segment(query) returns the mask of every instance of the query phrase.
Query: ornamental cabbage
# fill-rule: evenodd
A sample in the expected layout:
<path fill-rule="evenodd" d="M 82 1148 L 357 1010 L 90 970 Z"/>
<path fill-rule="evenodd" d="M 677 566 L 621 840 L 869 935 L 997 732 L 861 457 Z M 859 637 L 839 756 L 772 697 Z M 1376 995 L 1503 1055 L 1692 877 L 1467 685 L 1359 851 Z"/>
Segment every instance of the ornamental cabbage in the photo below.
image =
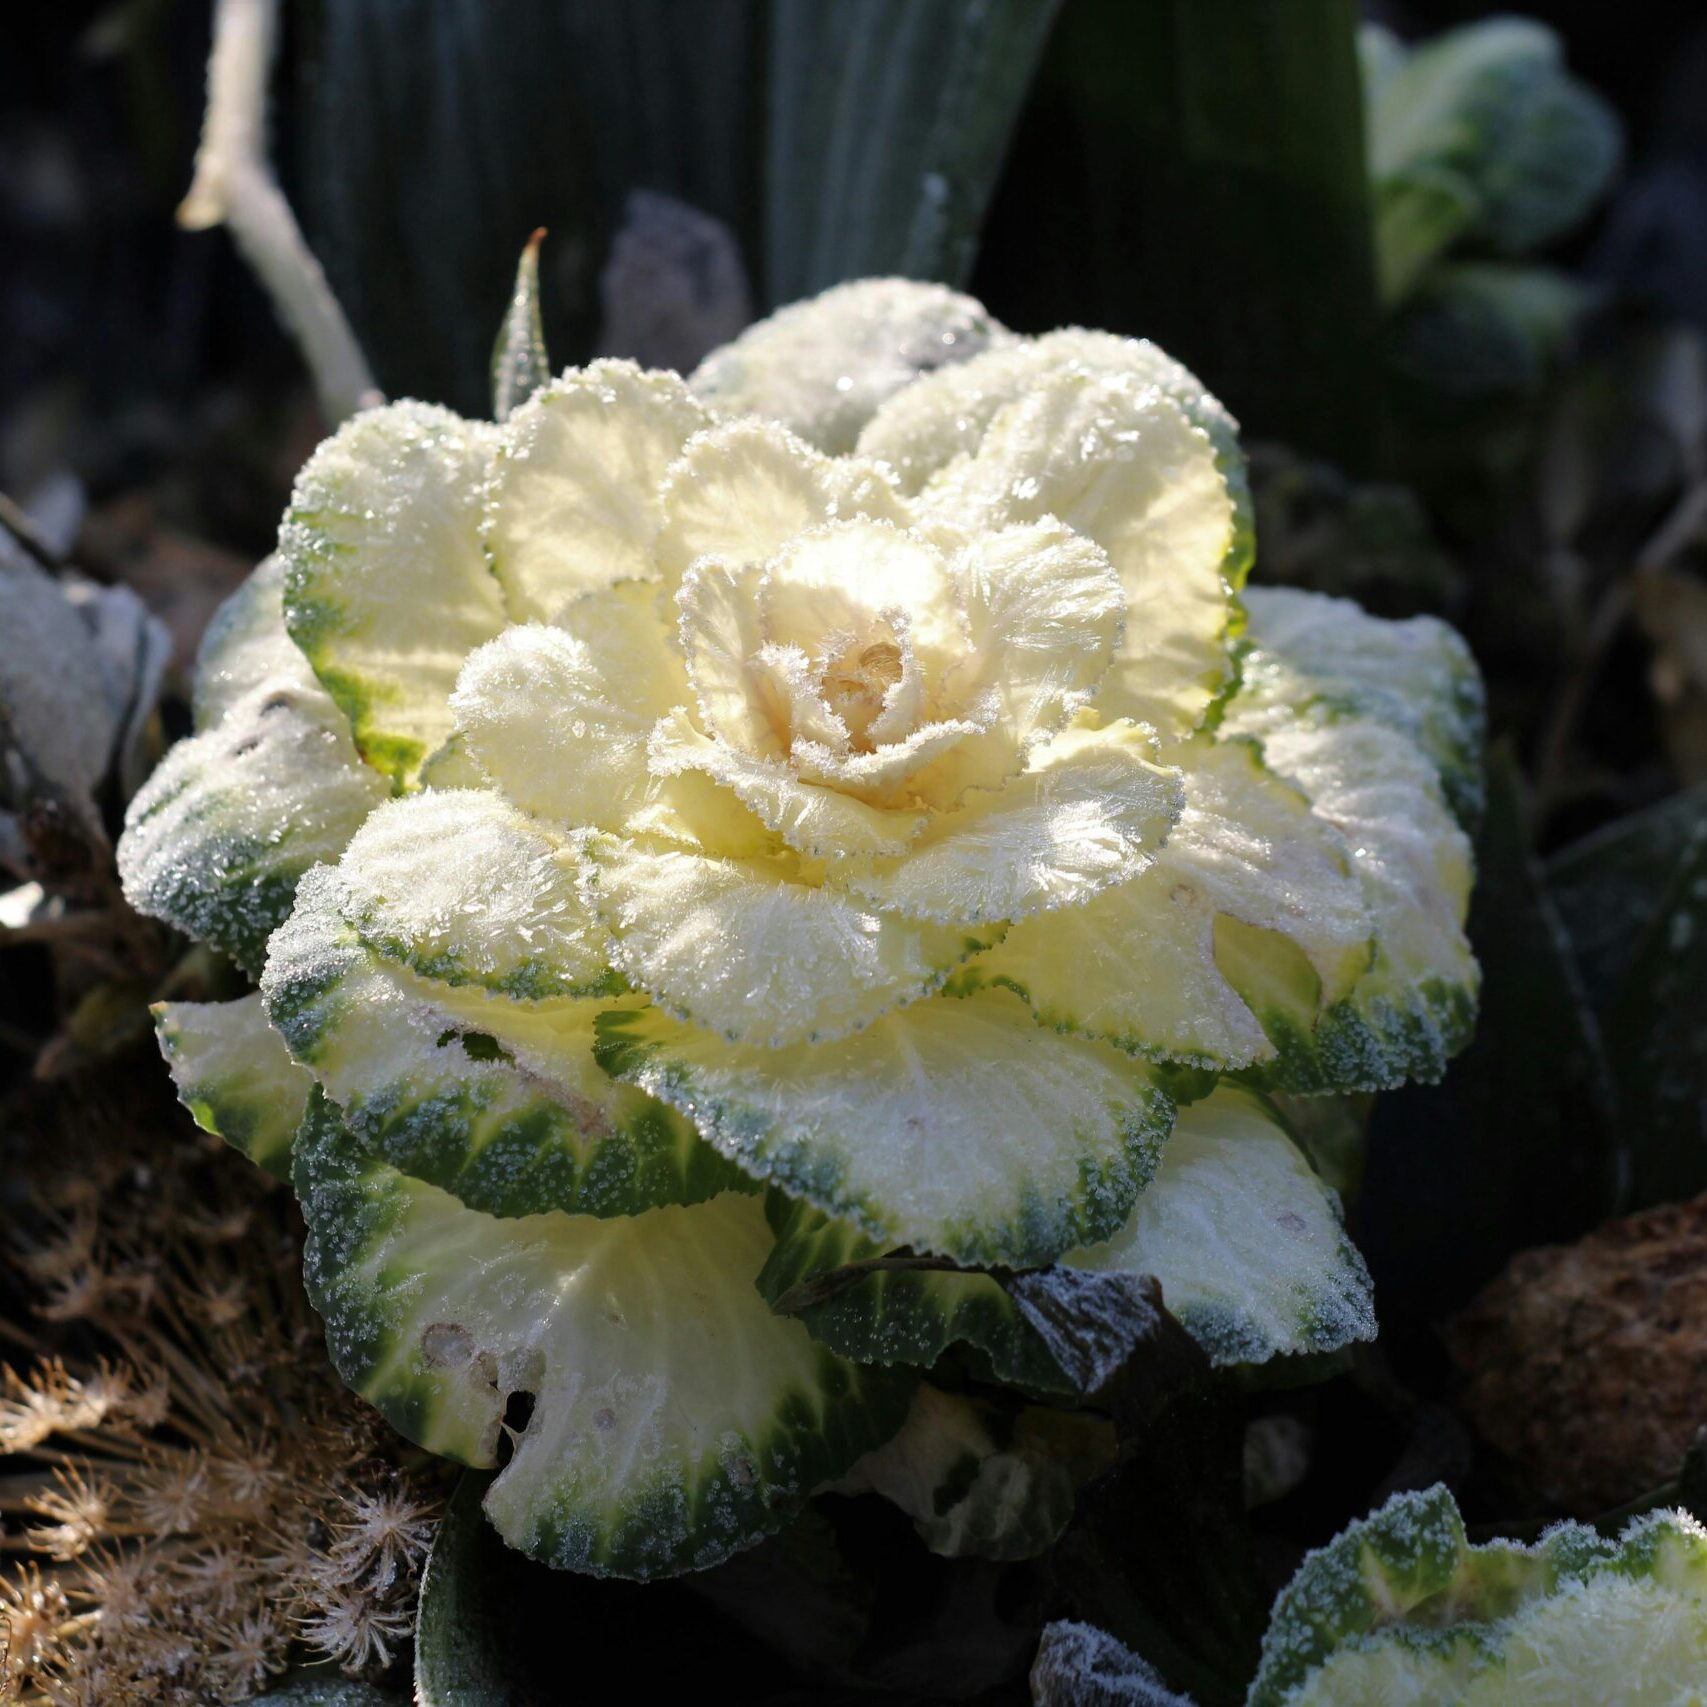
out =
<path fill-rule="evenodd" d="M 1656 1511 L 1630 1522 L 1615 1540 L 1574 1521 L 1553 1526 L 1534 1546 L 1502 1541 L 1471 1545 L 1452 1495 L 1440 1485 L 1421 1492 L 1399 1494 L 1308 1558 L 1277 1601 L 1246 1707 L 1557 1707 L 1616 1702 L 1625 1707 L 1698 1707 L 1707 1697 L 1707 1531 L 1684 1510 Z"/>
<path fill-rule="evenodd" d="M 1079 330 L 1021 339 L 945 288 L 871 280 L 780 312 L 682 377 L 606 360 L 547 383 L 497 427 L 409 401 L 357 415 L 309 459 L 270 557 L 220 614 L 200 657 L 196 725 L 133 804 L 120 859 L 129 896 L 259 974 L 258 997 L 160 1012 L 167 1058 L 196 1118 L 295 1183 L 309 1227 L 305 1272 L 339 1370 L 414 1441 L 470 1464 L 500 1463 L 486 1507 L 507 1541 L 555 1564 L 638 1577 L 704 1565 L 757 1538 L 900 1426 L 917 1366 L 962 1340 L 1002 1379 L 1070 1391 L 1074 1375 L 1006 1284 L 1014 1270 L 1160 1279 L 1167 1304 L 1220 1364 L 1332 1349 L 1373 1333 L 1367 1273 L 1269 1093 L 1365 1090 L 1438 1075 L 1472 1023 L 1477 974 L 1463 931 L 1479 773 L 1480 687 L 1461 641 L 1432 619 L 1389 623 L 1315 594 L 1240 590 L 1254 547 L 1235 423 L 1190 374 L 1150 344 Z M 870 1264 L 900 1250 L 936 1266 Z"/>

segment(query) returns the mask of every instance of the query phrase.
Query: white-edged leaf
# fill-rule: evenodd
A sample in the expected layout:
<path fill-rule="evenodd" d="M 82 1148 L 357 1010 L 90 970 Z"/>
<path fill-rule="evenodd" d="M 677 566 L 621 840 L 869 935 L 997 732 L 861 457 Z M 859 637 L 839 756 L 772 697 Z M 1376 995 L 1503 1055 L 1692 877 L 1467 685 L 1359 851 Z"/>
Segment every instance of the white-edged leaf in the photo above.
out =
<path fill-rule="evenodd" d="M 1267 668 L 1284 670 L 1286 694 L 1302 696 L 1293 703 L 1321 702 L 1333 709 L 1369 717 L 1409 737 L 1436 766 L 1443 790 L 1463 826 L 1472 827 L 1480 813 L 1484 790 L 1482 754 L 1485 726 L 1484 688 L 1469 648 L 1454 628 L 1431 616 L 1394 620 L 1372 616 L 1353 601 L 1286 587 L 1251 587 L 1245 593 L 1247 644 L 1256 648 L 1243 667 L 1254 686 Z"/>
<path fill-rule="evenodd" d="M 886 399 L 924 373 L 951 362 L 965 361 L 1008 336 L 977 302 L 941 286 L 904 279 L 860 279 L 781 309 L 705 359 L 689 379 L 694 393 L 722 415 L 756 414 L 778 422 L 821 450 L 837 455 L 852 450 L 862 428 Z"/>
<path fill-rule="evenodd" d="M 387 792 L 384 778 L 358 759 L 343 715 L 317 685 L 300 686 L 281 680 L 257 686 L 228 708 L 211 728 L 174 746 L 130 804 L 117 854 L 125 894 L 133 906 L 219 948 L 252 973 L 260 971 L 269 934 L 288 916 L 298 881 L 311 865 L 336 859 L 360 823 Z"/>
<path fill-rule="evenodd" d="M 892 468 L 905 494 L 918 494 L 932 477 L 958 457 L 974 455 L 995 416 L 1053 373 L 1076 370 L 1086 374 L 1122 374 L 1169 397 L 1209 438 L 1234 503 L 1236 526 L 1222 570 L 1230 587 L 1240 586 L 1254 556 L 1254 517 L 1245 459 L 1234 418 L 1191 372 L 1150 341 L 1070 327 L 1032 339 L 1013 339 L 967 364 L 945 366 L 892 395 L 859 437 L 859 450 Z"/>
<path fill-rule="evenodd" d="M 1277 1355 L 1328 1352 L 1376 1334 L 1371 1282 L 1362 1258 L 1343 1232 L 1337 1197 L 1324 1185 L 1264 1100 L 1230 1085 L 1180 1110 L 1157 1175 L 1117 1234 L 1102 1243 L 1067 1253 L 1060 1262 L 1070 1269 L 1154 1275 L 1161 1283 L 1164 1304 L 1218 1365 L 1263 1362 Z"/>
<path fill-rule="evenodd" d="M 958 811 L 935 817 L 906 853 L 863 863 L 831 878 L 873 903 L 916 919 L 968 923 L 1022 919 L 1037 913 L 1077 907 L 1112 885 L 1128 881 L 1154 861 L 1181 811 L 1183 796 L 1177 773 L 1156 762 L 1156 745 L 1148 730 L 1123 721 L 1100 729 L 1071 729 L 1034 752 L 1028 772 L 996 790 L 972 793 Z"/>
<path fill-rule="evenodd" d="M 592 902 L 614 938 L 613 961 L 635 987 L 646 991 L 667 1011 L 732 1041 L 773 1049 L 847 1036 L 889 1011 L 937 989 L 968 956 L 989 945 L 992 933 L 910 920 L 811 879 L 798 861 L 778 855 L 742 859 L 718 857 L 656 842 L 601 838 L 590 844 Z"/>
<path fill-rule="evenodd" d="M 312 1076 L 292 1059 L 283 1039 L 270 1025 L 259 993 L 220 1003 L 162 1002 L 152 1008 L 158 1041 L 183 1104 L 203 1130 L 217 1135 L 275 1177 L 288 1178 L 291 1143 L 305 1113 L 314 1084 Z"/>
<path fill-rule="evenodd" d="M 975 1263 L 1039 1265 L 1075 1244 L 1106 1237 L 1118 1227 L 1155 1167 L 1173 1105 L 1143 1066 L 1096 1042 L 1044 1030 L 1010 992 L 990 990 L 913 1002 L 843 1041 L 778 1049 L 733 1045 L 652 1009 L 606 1013 L 599 1022 L 599 1059 L 615 1076 L 639 1085 L 686 1113 L 710 1142 L 752 1173 L 857 1224 L 870 1237 Z"/>
<path fill-rule="evenodd" d="M 923 811 L 875 806 L 830 786 L 799 777 L 785 762 L 751 755 L 701 733 L 680 708 L 654 728 L 649 751 L 653 773 L 662 776 L 695 771 L 726 787 L 770 830 L 781 836 L 788 846 L 811 858 L 840 859 L 858 855 L 891 855 L 901 853 L 925 825 L 928 816 Z"/>
<path fill-rule="evenodd" d="M 751 1283 L 771 1243 L 760 1202 L 740 1194 L 610 1218 L 554 1213 L 499 1220 L 388 1167 L 351 1138 L 320 1100 L 299 1142 L 294 1177 L 309 1229 L 304 1272 L 340 1375 L 408 1437 L 434 1452 L 477 1466 L 496 1465 L 507 1432 L 511 1450 L 485 1496 L 485 1510 L 508 1543 L 555 1567 L 641 1579 L 710 1565 L 782 1526 L 819 1482 L 839 1472 L 896 1427 L 908 1384 L 888 1372 L 857 1370 L 814 1342 L 802 1326 L 771 1313 Z M 525 1426 L 506 1424 L 507 1402 L 521 1392 L 534 1401 Z"/>
<path fill-rule="evenodd" d="M 664 520 L 656 542 L 656 560 L 668 583 L 675 583 L 700 557 L 713 556 L 731 566 L 765 563 L 795 534 L 825 522 L 863 515 L 905 524 L 911 518 L 885 469 L 861 457 L 828 457 L 775 421 L 748 417 L 725 422 L 692 437 L 666 475 L 662 497 Z"/>
<path fill-rule="evenodd" d="M 613 986 L 608 937 L 586 907 L 579 892 L 580 860 L 575 850 L 490 790 L 435 789 L 382 804 L 355 833 L 340 862 L 346 920 L 376 952 L 424 977 L 455 985 L 475 985 L 518 1001 L 608 993 Z"/>
<path fill-rule="evenodd" d="M 660 490 L 664 475 L 690 436 L 710 419 L 674 374 L 643 371 L 630 362 L 603 359 L 582 370 L 569 370 L 514 411 L 502 430 L 488 502 L 484 535 L 513 620 L 556 622 L 577 596 L 654 574 L 653 545 L 662 517 Z"/>
<path fill-rule="evenodd" d="M 729 792 L 700 777 L 660 779 L 648 767 L 648 745 L 655 721 L 692 696 L 681 659 L 662 617 L 653 586 L 629 582 L 578 597 L 568 611 L 573 631 L 537 624 L 515 626 L 469 659 L 453 697 L 461 742 L 488 779 L 514 804 L 564 829 L 595 828 L 663 835 L 696 847 L 706 842 L 732 854 L 759 852 L 773 839 Z"/>
<path fill-rule="evenodd" d="M 1319 631 L 1340 622 L 1359 632 L 1376 622 L 1351 606 L 1308 593 L 1320 624 L 1298 623 L 1275 637 L 1287 643 L 1247 649 L 1240 690 L 1229 703 L 1222 731 L 1257 737 L 1271 766 L 1303 789 L 1317 818 L 1336 827 L 1348 847 L 1373 930 L 1374 958 L 1351 990 L 1313 1003 L 1279 945 L 1250 938 L 1222 945 L 1228 973 L 1260 1018 L 1279 1055 L 1261 1069 L 1263 1082 L 1282 1090 L 1319 1091 L 1385 1088 L 1410 1078 L 1437 1079 L 1473 1027 L 1480 976 L 1463 928 L 1472 878 L 1472 850 L 1447 801 L 1441 766 L 1460 778 L 1457 797 L 1472 805 L 1480 727 L 1475 679 L 1460 649 L 1425 626 L 1419 650 L 1439 663 L 1421 670 L 1394 665 L 1386 694 L 1377 691 L 1357 664 L 1337 661 Z"/>
<path fill-rule="evenodd" d="M 973 970 L 1022 991 L 1044 1023 L 1108 1039 L 1142 1055 L 1228 1069 L 1270 1056 L 1274 1048 L 1218 961 L 1223 922 L 1229 918 L 1281 937 L 1292 951 L 1305 1012 L 1343 992 L 1368 962 L 1370 924 L 1347 851 L 1334 829 L 1315 820 L 1303 795 L 1268 771 L 1252 743 L 1199 737 L 1163 751 L 1182 774 L 1184 809 L 1159 854 L 1138 876 L 1057 913 L 1022 921 Z"/>
<path fill-rule="evenodd" d="M 280 535 L 279 552 L 286 565 L 285 612 L 288 629 L 347 718 L 362 758 L 402 787 L 412 784 L 423 760 L 452 733 L 449 696 L 465 656 L 504 627 L 502 594 L 487 565 L 479 534 L 481 499 L 492 456 L 496 430 L 427 404 L 403 401 L 359 414 L 319 447 L 299 474 Z"/>
<path fill-rule="evenodd" d="M 1121 579 L 1127 602 L 1124 638 L 1097 696 L 1103 714 L 1147 720 L 1167 738 L 1186 735 L 1200 724 L 1227 679 L 1232 596 L 1223 568 L 1235 534 L 1234 503 L 1209 438 L 1170 398 L 1127 373 L 1070 365 L 1049 370 L 991 417 L 973 452 L 940 468 L 915 500 L 924 514 L 956 525 L 995 528 L 1053 516 L 1104 549 Z"/>
<path fill-rule="evenodd" d="M 512 1000 L 473 983 L 453 984 L 422 976 L 364 941 L 345 915 L 355 910 L 340 872 L 321 867 L 304 879 L 291 920 L 272 939 L 262 987 L 270 1020 L 369 1150 L 399 1169 L 451 1192 L 474 1208 L 507 1217 L 557 1209 L 597 1215 L 625 1215 L 657 1204 L 696 1201 L 743 1183 L 739 1174 L 698 1139 L 684 1118 L 632 1088 L 612 1082 L 593 1060 L 594 1022 L 605 1003 L 591 999 Z"/>

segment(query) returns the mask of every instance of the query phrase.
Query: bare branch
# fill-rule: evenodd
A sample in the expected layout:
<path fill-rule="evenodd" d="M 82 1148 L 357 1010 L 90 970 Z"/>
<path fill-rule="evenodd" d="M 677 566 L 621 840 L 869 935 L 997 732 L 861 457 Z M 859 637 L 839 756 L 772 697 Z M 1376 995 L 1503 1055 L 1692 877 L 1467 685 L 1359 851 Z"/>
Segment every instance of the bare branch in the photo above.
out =
<path fill-rule="evenodd" d="M 266 150 L 267 89 L 276 41 L 278 0 L 217 0 L 213 46 L 209 62 L 207 110 L 192 185 L 177 213 L 180 226 L 198 231 L 224 223 L 270 294 L 311 369 L 323 414 L 334 424 L 359 409 L 383 401 L 353 333 L 274 178 Z"/>

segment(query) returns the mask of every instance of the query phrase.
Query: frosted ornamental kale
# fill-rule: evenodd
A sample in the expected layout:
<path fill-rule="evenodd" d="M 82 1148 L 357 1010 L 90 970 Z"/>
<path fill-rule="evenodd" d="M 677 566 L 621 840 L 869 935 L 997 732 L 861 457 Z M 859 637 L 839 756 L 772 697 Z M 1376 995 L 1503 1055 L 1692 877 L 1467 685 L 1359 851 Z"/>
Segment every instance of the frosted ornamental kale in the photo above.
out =
<path fill-rule="evenodd" d="M 1439 1486 L 1397 1496 L 1308 1558 L 1277 1601 L 1247 1707 L 1544 1707 L 1616 1702 L 1625 1707 L 1697 1707 L 1707 1696 L 1707 1531 L 1684 1511 L 1656 1511 L 1633 1521 L 1613 1540 L 1580 1523 L 1560 1523 L 1531 1546 L 1502 1541 L 1471 1545 L 1450 1492 Z"/>
<path fill-rule="evenodd" d="M 1479 685 L 1461 642 L 1438 622 L 1384 623 L 1339 600 L 1241 589 L 1254 546 L 1235 423 L 1191 375 L 1149 344 L 1081 330 L 1020 339 L 941 287 L 872 280 L 780 312 L 682 378 L 607 360 L 548 383 L 498 427 L 403 402 L 352 419 L 304 467 L 273 556 L 222 612 L 200 660 L 196 735 L 170 754 L 133 809 L 120 860 L 134 902 L 224 949 L 261 978 L 258 997 L 162 1011 L 161 1034 L 184 1098 L 202 1121 L 295 1182 L 309 1225 L 307 1276 L 344 1376 L 422 1445 L 476 1465 L 497 1462 L 509 1395 L 535 1399 L 486 1507 L 507 1540 L 557 1564 L 639 1576 L 706 1564 L 762 1534 L 899 1425 L 916 1366 L 969 1339 L 1003 1379 L 1072 1387 L 991 1268 L 1158 1275 L 1168 1306 L 1223 1364 L 1333 1348 L 1373 1332 L 1367 1273 L 1267 1092 L 1336 1092 L 1437 1075 L 1472 1021 L 1477 975 L 1462 929 L 1479 764 Z M 802 1281 L 900 1247 L 962 1267 L 876 1274 L 797 1309 Z"/>

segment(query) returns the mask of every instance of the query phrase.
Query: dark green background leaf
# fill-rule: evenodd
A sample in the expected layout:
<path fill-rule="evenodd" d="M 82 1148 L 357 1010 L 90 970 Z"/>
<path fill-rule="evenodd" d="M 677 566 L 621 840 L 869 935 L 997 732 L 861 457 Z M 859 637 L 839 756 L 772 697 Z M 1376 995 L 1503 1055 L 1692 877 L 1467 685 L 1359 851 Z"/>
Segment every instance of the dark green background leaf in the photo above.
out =
<path fill-rule="evenodd" d="M 1052 38 L 988 224 L 974 287 L 998 316 L 1027 331 L 1074 322 L 1148 336 L 1195 369 L 1252 431 L 1280 436 L 1354 467 L 1366 463 L 1372 450 L 1377 323 L 1367 178 L 1363 156 L 1356 0 L 1068 0 Z"/>
<path fill-rule="evenodd" d="M 937 0 L 772 0 L 769 78 L 770 106 L 766 191 L 765 282 L 771 302 L 787 302 L 859 275 L 891 273 L 961 284 L 970 272 L 974 243 L 1013 125 L 1060 0 L 984 0 L 975 6 Z"/>
<path fill-rule="evenodd" d="M 1624 1142 L 1628 1153 L 1629 1181 L 1625 1207 L 1635 1209 L 1693 1196 L 1707 1188 L 1707 815 L 1699 814 L 1605 1018 L 1607 1048 L 1618 1088 Z"/>
<path fill-rule="evenodd" d="M 1187 1691 L 1199 1707 L 1237 1707 L 1254 1668 L 1271 1595 L 1258 1566 L 1243 1508 L 1243 1413 L 1226 1383 L 1205 1383 L 1177 1396 L 1123 1441 L 1120 1463 L 1082 1492 L 1076 1516 L 1050 1558 L 1051 1576 L 1077 1615 L 1107 1631 L 1155 1667 L 1171 1688 Z"/>
<path fill-rule="evenodd" d="M 522 1707 L 547 1700 L 522 1682 L 523 1668 L 512 1639 L 516 1604 L 509 1592 L 514 1579 L 526 1569 L 527 1562 L 504 1547 L 485 1519 L 481 1504 L 490 1477 L 470 1472 L 461 1477 L 440 1525 L 422 1581 L 417 1619 L 415 1687 L 418 1707 Z"/>
<path fill-rule="evenodd" d="M 1547 881 L 1569 936 L 1591 1003 L 1603 1015 L 1618 990 L 1667 895 L 1687 849 L 1707 824 L 1707 786 L 1700 786 L 1621 819 L 1559 851 L 1548 863 Z"/>
<path fill-rule="evenodd" d="M 1468 928 L 1484 974 L 1476 1038 L 1438 1086 L 1413 1086 L 1382 1096 L 1372 1118 L 1363 1194 L 1355 1210 L 1354 1232 L 1374 1274 L 1384 1341 L 1421 1332 L 1458 1307 L 1517 1249 L 1577 1237 L 1615 1211 L 1619 1177 L 1618 1132 L 1597 1024 L 1587 1005 L 1565 935 L 1530 852 L 1520 775 L 1508 748 L 1490 755 L 1487 813 L 1477 847 L 1478 878 Z"/>
<path fill-rule="evenodd" d="M 485 413 L 487 352 L 508 295 L 511 260 L 529 232 L 542 224 L 552 233 L 541 264 L 546 338 L 559 361 L 584 361 L 599 343 L 599 277 L 631 191 L 661 192 L 723 223 L 737 239 L 761 310 L 855 276 L 890 273 L 961 282 L 1015 117 L 1059 0 L 986 0 L 974 7 L 923 0 L 573 0 L 314 0 L 299 87 L 303 211 L 310 236 L 385 388 Z"/>
<path fill-rule="evenodd" d="M 847 1571 L 832 1530 L 818 1511 L 809 1509 L 789 1530 L 711 1570 L 668 1582 L 637 1584 L 553 1571 L 504 1546 L 480 1508 L 490 1476 L 468 1471 L 459 1482 L 439 1530 L 422 1584 L 417 1624 L 415 1689 L 418 1707 L 556 1707 L 576 1692 L 576 1676 L 607 1677 L 610 1664 L 628 1665 L 651 1699 L 677 1699 L 702 1690 L 710 1662 L 721 1679 L 806 1677 L 840 1675 L 867 1633 L 870 1591 Z"/>

